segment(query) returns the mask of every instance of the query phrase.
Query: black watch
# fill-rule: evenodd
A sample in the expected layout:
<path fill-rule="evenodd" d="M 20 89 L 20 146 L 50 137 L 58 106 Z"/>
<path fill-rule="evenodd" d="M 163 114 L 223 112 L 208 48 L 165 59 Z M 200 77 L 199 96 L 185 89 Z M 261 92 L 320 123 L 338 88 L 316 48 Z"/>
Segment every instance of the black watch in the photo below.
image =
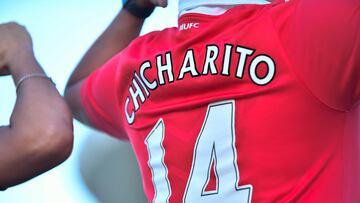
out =
<path fill-rule="evenodd" d="M 144 19 L 150 16 L 154 10 L 155 8 L 155 6 L 149 7 L 144 7 L 140 6 L 133 0 L 128 0 L 124 3 L 123 8 L 123 9 L 128 11 L 129 12 L 133 15 L 141 19 Z"/>

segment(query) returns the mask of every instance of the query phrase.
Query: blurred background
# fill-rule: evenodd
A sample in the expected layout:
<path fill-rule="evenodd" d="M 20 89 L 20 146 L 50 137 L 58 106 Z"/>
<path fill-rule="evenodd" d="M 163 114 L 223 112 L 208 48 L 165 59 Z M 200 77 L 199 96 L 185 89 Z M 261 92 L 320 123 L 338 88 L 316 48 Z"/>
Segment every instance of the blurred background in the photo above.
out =
<path fill-rule="evenodd" d="M 4 192 L 0 192 L 0 203 L 95 203 L 99 202 L 110 203 L 114 202 L 137 203 L 146 202 L 141 183 L 138 167 L 130 145 L 88 128 L 75 121 L 75 143 L 72 155 L 66 162 L 53 170 L 23 184 L 9 189 Z M 33 38 L 35 52 L 38 60 L 47 73 L 57 85 L 58 90 L 62 93 L 68 77 L 82 56 L 94 41 L 108 25 L 120 9 L 122 5 L 121 0 L 63 0 L 59 1 L 51 0 L 0 0 L 0 23 L 15 21 L 26 26 Z M 170 0 L 168 9 L 158 8 L 146 22 L 141 34 L 177 25 L 177 0 Z M 0 77 L 0 125 L 7 125 L 16 99 L 15 89 L 11 77 Z"/>

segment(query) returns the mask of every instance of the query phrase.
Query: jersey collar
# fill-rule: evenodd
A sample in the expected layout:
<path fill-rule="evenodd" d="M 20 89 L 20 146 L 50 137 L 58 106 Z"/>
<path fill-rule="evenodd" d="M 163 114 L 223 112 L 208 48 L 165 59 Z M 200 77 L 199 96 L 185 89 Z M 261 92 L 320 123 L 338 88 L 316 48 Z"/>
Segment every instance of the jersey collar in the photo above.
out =
<path fill-rule="evenodd" d="M 271 3 L 265 0 L 180 0 L 179 3 L 179 16 L 180 16 L 187 13 L 196 13 L 212 15 L 220 15 L 226 11 L 227 10 L 235 6 L 243 4 L 267 4 Z"/>

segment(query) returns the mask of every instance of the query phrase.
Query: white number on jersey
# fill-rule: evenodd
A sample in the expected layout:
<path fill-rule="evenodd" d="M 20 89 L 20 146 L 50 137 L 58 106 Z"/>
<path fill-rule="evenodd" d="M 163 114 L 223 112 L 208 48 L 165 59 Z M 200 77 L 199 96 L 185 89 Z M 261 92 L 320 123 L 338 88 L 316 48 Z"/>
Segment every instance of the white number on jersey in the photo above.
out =
<path fill-rule="evenodd" d="M 145 141 L 145 143 L 147 146 L 149 155 L 149 159 L 148 164 L 151 169 L 152 175 L 152 180 L 154 185 L 155 191 L 155 195 L 152 203 L 161 203 L 168 202 L 171 194 L 171 190 L 170 183 L 168 179 L 168 171 L 166 166 L 164 162 L 165 150 L 162 144 L 164 137 L 164 129 L 165 127 L 162 119 L 160 119 L 148 136 Z"/>
<path fill-rule="evenodd" d="M 209 105 L 202 128 L 198 136 L 194 151 L 192 167 L 183 199 L 185 203 L 244 203 L 250 203 L 252 194 L 252 185 L 237 186 L 240 178 L 237 162 L 237 154 L 235 146 L 235 130 L 234 126 L 235 112 L 235 106 L 234 101 L 224 101 L 226 102 L 214 103 Z M 168 177 L 168 171 L 164 162 L 165 150 L 162 145 L 164 137 L 164 124 L 162 119 L 160 119 L 145 141 L 149 152 L 149 160 L 148 164 L 152 171 L 153 178 L 153 182 L 155 190 L 154 203 L 168 202 L 171 194 L 171 189 Z M 216 178 L 216 191 L 204 191 L 210 180 L 210 175 L 212 163 L 214 163 Z"/>
<path fill-rule="evenodd" d="M 219 203 L 247 203 L 251 202 L 252 185 L 249 185 L 238 187 L 239 176 L 239 172 L 236 161 L 237 154 L 235 146 L 234 110 L 235 106 L 233 101 L 228 101 L 226 102 L 210 104 L 207 112 L 203 126 L 199 135 L 195 146 L 191 173 L 188 182 L 184 197 L 184 202 L 189 203 Z M 216 191 L 208 192 L 205 191 L 206 186 L 209 181 L 211 168 L 213 161 L 214 163 L 217 180 L 217 184 Z"/>

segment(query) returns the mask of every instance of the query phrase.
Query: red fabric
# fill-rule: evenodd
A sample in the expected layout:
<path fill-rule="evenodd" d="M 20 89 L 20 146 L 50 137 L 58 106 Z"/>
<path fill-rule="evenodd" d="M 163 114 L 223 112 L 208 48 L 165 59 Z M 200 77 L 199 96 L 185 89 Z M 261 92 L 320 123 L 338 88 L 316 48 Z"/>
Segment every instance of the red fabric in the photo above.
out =
<path fill-rule="evenodd" d="M 165 128 L 163 146 L 165 153 L 164 163 L 167 167 L 171 190 L 170 202 L 182 202 L 191 169 L 195 143 L 201 130 L 209 103 L 230 100 L 235 100 L 235 124 L 237 163 L 241 177 L 239 185 L 251 184 L 253 188 L 252 202 L 300 202 L 355 203 L 360 202 L 360 164 L 359 111 L 358 105 L 360 90 L 360 2 L 356 0 L 321 0 L 317 1 L 305 0 L 293 0 L 288 2 L 276 1 L 269 5 L 243 5 L 236 7 L 218 17 L 196 14 L 186 14 L 180 18 L 179 24 L 182 29 L 172 28 L 146 35 L 137 39 L 125 50 L 88 78 L 82 89 L 82 100 L 88 116 L 96 127 L 122 139 L 129 139 L 137 156 L 143 178 L 145 192 L 150 202 L 155 196 L 151 170 L 148 165 L 149 153 L 144 141 L 158 121 L 162 118 Z M 256 85 L 249 73 L 249 67 L 258 55 L 266 55 L 274 61 L 276 71 L 273 79 L 265 85 Z M 165 85 L 159 85 L 160 81 L 157 68 L 156 56 L 162 56 L 164 65 L 166 52 L 171 52 L 174 81 L 170 82 L 168 75 L 164 73 Z M 220 51 L 216 60 L 217 74 L 203 74 L 207 45 L 216 45 Z M 193 49 L 198 77 L 192 77 L 190 72 L 185 73 L 184 78 L 179 80 L 180 70 L 188 49 Z M 239 56 L 235 51 L 236 46 L 253 50 L 252 54 L 248 56 L 242 78 L 235 77 Z M 156 81 L 157 87 L 153 91 L 148 88 L 149 97 L 134 74 L 140 75 L 140 67 L 145 61 L 149 61 L 151 65 L 144 74 L 149 82 Z M 138 82 L 145 99 L 143 103 L 138 96 L 139 109 L 134 113 L 134 104 L 128 88 L 134 88 L 133 78 Z M 233 44 L 229 76 L 222 75 L 225 44 Z M 262 62 L 256 71 L 259 78 L 268 74 L 268 66 Z M 135 114 L 133 123 L 129 124 L 126 114 Z M 129 96 L 129 105 L 125 105 Z M 214 179 L 209 184 L 214 185 Z"/>
<path fill-rule="evenodd" d="M 117 93 L 117 81 L 120 76 L 116 77 L 117 73 L 117 67 L 119 56 L 115 56 L 114 58 L 107 63 L 100 69 L 99 69 L 90 76 L 85 81 L 81 89 L 81 101 L 86 111 L 87 116 L 91 124 L 98 127 L 98 128 L 107 133 L 115 136 L 120 139 L 128 139 L 124 131 L 123 120 L 119 115 L 121 114 L 121 108 L 118 104 L 119 96 Z"/>

